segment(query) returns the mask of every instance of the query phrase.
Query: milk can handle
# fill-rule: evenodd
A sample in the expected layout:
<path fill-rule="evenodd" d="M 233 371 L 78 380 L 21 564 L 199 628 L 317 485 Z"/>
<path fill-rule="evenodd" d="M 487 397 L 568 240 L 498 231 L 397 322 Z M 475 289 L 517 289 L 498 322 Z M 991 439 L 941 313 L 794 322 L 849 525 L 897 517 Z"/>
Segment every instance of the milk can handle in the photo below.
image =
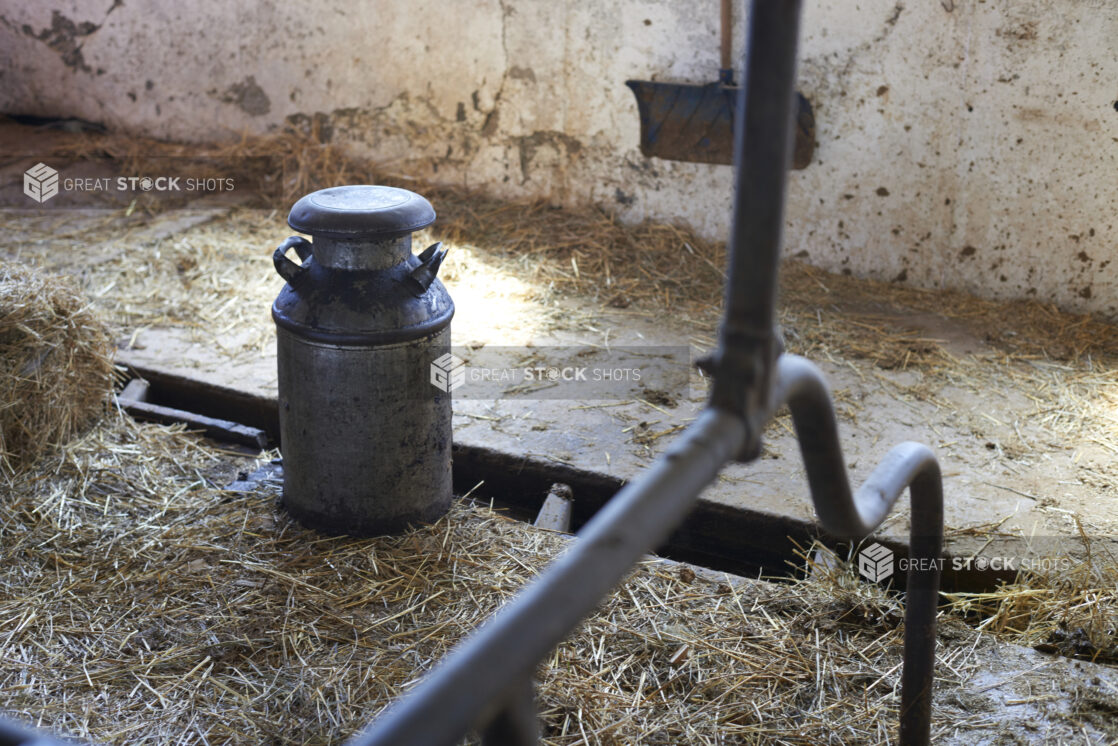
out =
<path fill-rule="evenodd" d="M 306 269 L 306 264 L 297 264 L 286 257 L 286 252 L 293 247 L 300 260 L 305 260 L 312 255 L 313 245 L 303 237 L 297 236 L 292 236 L 283 241 L 275 251 L 273 255 L 273 263 L 278 273 L 290 283 L 295 281 Z"/>

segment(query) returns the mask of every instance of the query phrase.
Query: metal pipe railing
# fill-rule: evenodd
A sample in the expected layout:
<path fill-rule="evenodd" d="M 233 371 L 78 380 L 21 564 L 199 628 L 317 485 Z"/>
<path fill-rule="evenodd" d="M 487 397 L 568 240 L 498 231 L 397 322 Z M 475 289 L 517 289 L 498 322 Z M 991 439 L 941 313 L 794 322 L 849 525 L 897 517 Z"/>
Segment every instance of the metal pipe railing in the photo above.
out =
<path fill-rule="evenodd" d="M 524 723 L 527 678 L 538 663 L 588 615 L 640 557 L 660 543 L 683 518 L 700 493 L 746 441 L 743 421 L 710 407 L 641 478 L 625 487 L 584 527 L 572 547 L 432 671 L 425 680 L 382 715 L 367 732 L 349 741 L 347 746 L 454 744 L 472 728 L 484 727 L 495 717 L 502 723 Z M 942 496 L 938 463 L 928 447 L 908 442 L 894 448 L 856 493 L 850 493 L 830 396 L 821 373 L 806 359 L 784 354 L 780 359 L 769 414 L 788 404 L 803 451 L 814 504 L 828 530 L 849 538 L 862 538 L 877 527 L 906 487 L 912 486 L 912 545 L 918 562 L 910 563 L 902 692 L 901 743 L 927 743 L 930 731 L 930 706 L 934 665 L 935 621 L 939 572 L 917 569 L 937 565 L 942 537 Z M 536 743 L 532 740 L 492 739 L 493 743 Z M 501 725 L 502 733 L 528 731 Z M 508 681 L 519 682 L 510 691 Z"/>
<path fill-rule="evenodd" d="M 829 388 L 820 370 L 804 358 L 784 354 L 779 360 L 772 412 L 787 404 L 791 410 L 795 432 L 799 442 L 815 510 L 825 530 L 838 537 L 861 540 L 879 526 L 905 489 L 910 488 L 911 500 L 909 562 L 907 573 L 900 735 L 902 743 L 927 743 L 930 737 L 931 696 L 934 678 L 936 611 L 941 570 L 943 534 L 943 501 L 940 468 L 932 450 L 921 444 L 906 441 L 891 449 L 858 490 L 851 494 Z"/>
<path fill-rule="evenodd" d="M 523 683 L 531 677 L 537 664 L 587 616 L 643 555 L 662 542 L 685 516 L 699 494 L 738 451 L 746 436 L 741 418 L 708 408 L 648 471 L 618 492 L 579 532 L 579 540 L 438 665 L 419 685 L 383 714 L 368 731 L 348 742 L 348 746 L 383 746 L 388 744 L 449 745 L 457 743 L 471 728 L 483 726 L 505 708 L 505 698 L 522 691 Z M 511 681 L 517 689 L 507 691 Z"/>
<path fill-rule="evenodd" d="M 912 497 L 911 551 L 918 562 L 909 566 L 900 732 L 904 745 L 929 742 L 939 572 L 937 563 L 942 547 L 942 490 L 938 463 L 928 447 L 908 442 L 893 448 L 856 493 L 850 491 L 829 392 L 819 370 L 802 358 L 783 354 L 775 326 L 775 300 L 783 218 L 785 173 L 788 166 L 800 0 L 754 0 L 749 18 L 744 82 L 738 107 L 735 200 L 724 318 L 711 368 L 715 378 L 708 407 L 647 472 L 618 492 L 583 529 L 569 549 L 430 672 L 414 689 L 386 709 L 367 730 L 348 741 L 346 746 L 451 745 L 476 728 L 486 744 L 534 745 L 539 737 L 531 680 L 535 668 L 595 607 L 643 555 L 662 542 L 686 515 L 702 491 L 728 462 L 752 460 L 759 453 L 761 430 L 780 406 L 789 405 L 802 451 L 813 501 L 823 527 L 840 537 L 862 538 L 875 529 L 907 487 Z M 24 743 L 23 732 L 0 723 L 0 745 Z M 35 746 L 60 743 L 44 737 Z"/>
<path fill-rule="evenodd" d="M 742 86 L 739 90 L 735 123 L 735 190 L 720 341 L 711 366 L 714 377 L 710 405 L 741 415 L 750 424 L 751 438 L 742 456 L 756 452 L 781 342 L 775 331 L 776 299 L 784 217 L 785 183 L 793 148 L 794 90 L 801 0 L 755 0 L 750 4 Z"/>

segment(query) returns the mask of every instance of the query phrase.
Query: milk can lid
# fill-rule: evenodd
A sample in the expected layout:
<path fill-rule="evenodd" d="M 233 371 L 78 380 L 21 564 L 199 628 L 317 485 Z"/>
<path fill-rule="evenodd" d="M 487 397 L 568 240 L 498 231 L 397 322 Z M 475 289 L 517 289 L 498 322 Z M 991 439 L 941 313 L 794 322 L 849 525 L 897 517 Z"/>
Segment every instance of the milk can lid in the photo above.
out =
<path fill-rule="evenodd" d="M 409 190 L 392 187 L 371 185 L 350 185 L 323 189 L 304 196 L 294 204 L 288 216 L 288 226 L 299 232 L 328 238 L 357 239 L 363 238 L 380 239 L 407 234 L 423 228 L 434 222 L 437 213 L 425 198 Z"/>

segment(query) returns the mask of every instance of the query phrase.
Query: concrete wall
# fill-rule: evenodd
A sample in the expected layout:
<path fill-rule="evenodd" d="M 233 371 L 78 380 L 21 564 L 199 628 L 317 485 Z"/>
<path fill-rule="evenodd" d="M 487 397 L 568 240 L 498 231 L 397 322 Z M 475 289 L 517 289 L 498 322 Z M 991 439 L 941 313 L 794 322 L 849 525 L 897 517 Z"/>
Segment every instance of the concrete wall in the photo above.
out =
<path fill-rule="evenodd" d="M 544 196 L 560 204 L 605 204 L 630 220 L 651 217 L 688 222 L 708 236 L 724 237 L 728 221 L 731 168 L 643 159 L 638 150 L 638 114 L 626 78 L 710 81 L 717 71 L 717 0 L 654 0 L 392 0 L 229 3 L 218 0 L 0 0 L 0 111 L 83 117 L 159 137 L 203 140 L 315 123 L 363 153 L 417 175 L 484 188 L 509 197 Z M 799 87 L 815 105 L 818 145 L 814 164 L 791 178 L 786 250 L 825 268 L 931 287 L 954 287 L 993 297 L 1032 297 L 1118 317 L 1116 242 L 1118 123 L 1118 3 L 1108 0 L 824 0 L 806 3 Z"/>

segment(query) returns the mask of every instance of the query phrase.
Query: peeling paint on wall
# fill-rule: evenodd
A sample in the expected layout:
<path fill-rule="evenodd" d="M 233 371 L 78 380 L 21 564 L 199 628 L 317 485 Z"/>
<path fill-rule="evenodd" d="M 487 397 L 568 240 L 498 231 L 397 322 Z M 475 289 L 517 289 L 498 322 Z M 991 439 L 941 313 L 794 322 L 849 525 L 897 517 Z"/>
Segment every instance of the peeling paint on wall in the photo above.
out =
<path fill-rule="evenodd" d="M 524 183 L 530 180 L 532 172 L 542 167 L 551 170 L 562 170 L 567 168 L 578 156 L 582 148 L 581 142 L 565 133 L 556 131 L 538 131 L 526 136 L 514 138 L 519 155 L 520 168 Z M 548 160 L 548 165 L 541 167 L 537 154 Z"/>
<path fill-rule="evenodd" d="M 22 26 L 23 33 L 42 42 L 57 53 L 66 66 L 89 74 L 92 70 L 85 61 L 82 52 L 83 37 L 87 37 L 97 31 L 100 26 L 91 22 L 76 23 L 55 9 L 52 13 L 51 26 L 36 33 L 28 23 Z"/>
<path fill-rule="evenodd" d="M 242 81 L 231 85 L 219 96 L 220 100 L 226 103 L 233 104 L 251 116 L 260 116 L 268 113 L 271 109 L 271 103 L 267 95 L 257 82 L 254 76 L 249 75 Z M 216 91 L 211 91 L 211 95 L 217 95 Z"/>

